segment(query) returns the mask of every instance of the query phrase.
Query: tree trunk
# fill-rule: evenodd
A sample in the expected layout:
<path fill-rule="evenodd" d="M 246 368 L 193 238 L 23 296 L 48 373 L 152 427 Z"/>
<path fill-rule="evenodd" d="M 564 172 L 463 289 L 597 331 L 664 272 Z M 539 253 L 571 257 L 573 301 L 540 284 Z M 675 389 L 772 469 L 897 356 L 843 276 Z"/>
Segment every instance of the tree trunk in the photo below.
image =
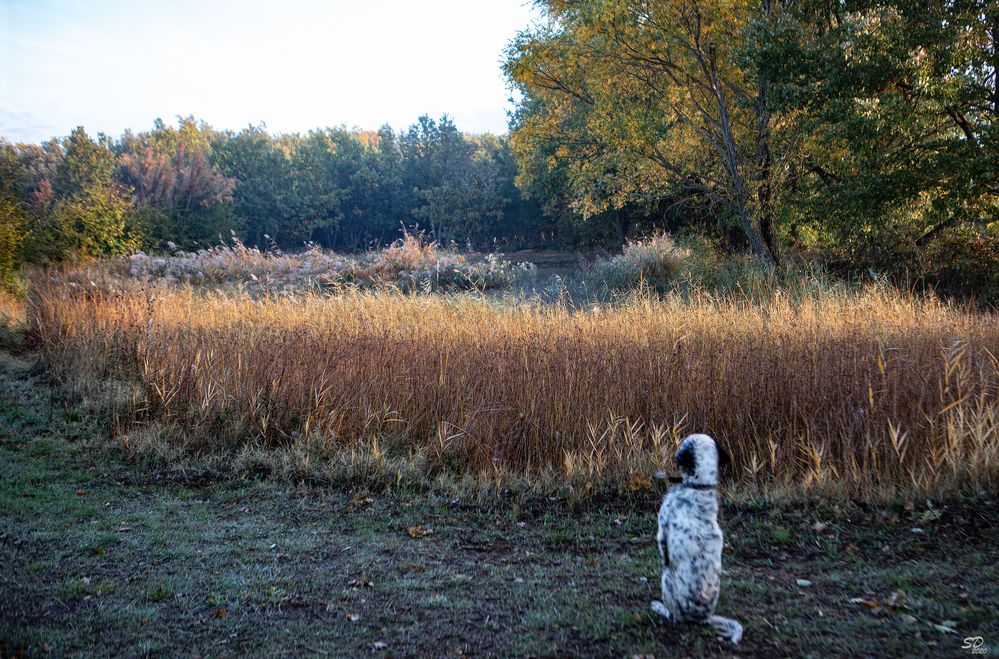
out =
<path fill-rule="evenodd" d="M 714 50 L 710 49 L 708 53 L 710 68 L 711 83 L 718 106 L 720 135 L 724 149 L 725 166 L 729 176 L 731 197 L 741 226 L 757 256 L 765 266 L 772 267 L 776 265 L 774 256 L 756 228 L 751 210 L 751 199 L 739 163 L 739 153 L 732 130 L 726 98 L 719 79 Z"/>
<path fill-rule="evenodd" d="M 782 267 L 782 256 L 776 226 L 776 215 L 773 198 L 773 178 L 772 158 L 769 141 L 772 114 L 768 106 L 768 82 L 765 75 L 759 74 L 757 84 L 756 115 L 757 119 L 756 152 L 757 207 L 762 237 L 768 248 L 774 263 L 778 267 Z M 768 21 L 772 13 L 772 0 L 762 0 L 762 7 Z"/>
<path fill-rule="evenodd" d="M 620 244 L 623 246 L 627 244 L 628 219 L 621 215 L 620 209 L 614 208 L 614 223 Z"/>
<path fill-rule="evenodd" d="M 992 101 L 993 106 L 992 111 L 995 117 L 999 119 L 999 11 L 995 16 L 991 27 L 992 65 L 993 78 Z"/>

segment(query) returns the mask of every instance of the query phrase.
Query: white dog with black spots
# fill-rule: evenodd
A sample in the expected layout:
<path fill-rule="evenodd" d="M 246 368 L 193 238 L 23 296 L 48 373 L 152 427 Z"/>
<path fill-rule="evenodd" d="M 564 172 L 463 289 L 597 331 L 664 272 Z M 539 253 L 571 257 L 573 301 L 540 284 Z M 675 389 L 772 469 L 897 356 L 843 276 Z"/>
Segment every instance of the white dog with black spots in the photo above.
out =
<path fill-rule="evenodd" d="M 659 510 L 657 540 L 663 562 L 662 584 L 662 601 L 651 602 L 652 611 L 672 622 L 707 624 L 713 627 L 720 636 L 735 644 L 741 640 L 743 629 L 739 622 L 714 614 L 719 595 L 722 570 L 721 558 L 724 541 L 722 532 L 717 520 L 719 507 L 717 492 L 719 465 L 727 462 L 728 456 L 711 436 L 693 433 L 681 442 L 675 458 L 682 475 L 682 481 L 668 491 Z"/>

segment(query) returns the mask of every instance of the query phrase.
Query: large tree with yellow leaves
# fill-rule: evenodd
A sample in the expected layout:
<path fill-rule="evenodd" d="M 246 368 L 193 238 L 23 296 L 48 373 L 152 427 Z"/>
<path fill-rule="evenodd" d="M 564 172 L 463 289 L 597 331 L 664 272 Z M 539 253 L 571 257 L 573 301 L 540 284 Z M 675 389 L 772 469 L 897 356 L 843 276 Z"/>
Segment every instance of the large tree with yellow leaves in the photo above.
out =
<path fill-rule="evenodd" d="M 767 101 L 767 82 L 745 54 L 749 36 L 775 18 L 771 1 L 713 0 L 709 2 L 649 0 L 550 0 L 539 3 L 547 21 L 519 35 L 507 48 L 506 73 L 522 95 L 521 108 L 515 118 L 514 143 L 522 164 L 522 178 L 542 177 L 559 168 L 573 191 L 576 209 L 587 215 L 643 200 L 673 198 L 697 199 L 712 205 L 718 218 L 738 223 L 759 259 L 770 265 L 781 262 L 774 203 L 781 161 L 795 144 L 785 126 L 776 126 Z"/>

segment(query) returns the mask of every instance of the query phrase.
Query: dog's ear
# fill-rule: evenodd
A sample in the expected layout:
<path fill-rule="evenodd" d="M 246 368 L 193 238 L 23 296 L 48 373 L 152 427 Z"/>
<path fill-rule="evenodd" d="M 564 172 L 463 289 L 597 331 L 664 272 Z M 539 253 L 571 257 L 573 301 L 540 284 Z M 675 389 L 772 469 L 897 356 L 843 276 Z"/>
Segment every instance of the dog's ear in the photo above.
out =
<path fill-rule="evenodd" d="M 696 457 L 695 452 L 692 447 L 688 445 L 676 454 L 675 460 L 678 467 L 682 472 L 689 475 L 693 475 L 696 470 Z"/>
<path fill-rule="evenodd" d="M 718 455 L 718 462 L 719 470 L 726 469 L 731 465 L 731 459 L 729 453 L 720 443 L 716 441 L 716 447 Z"/>

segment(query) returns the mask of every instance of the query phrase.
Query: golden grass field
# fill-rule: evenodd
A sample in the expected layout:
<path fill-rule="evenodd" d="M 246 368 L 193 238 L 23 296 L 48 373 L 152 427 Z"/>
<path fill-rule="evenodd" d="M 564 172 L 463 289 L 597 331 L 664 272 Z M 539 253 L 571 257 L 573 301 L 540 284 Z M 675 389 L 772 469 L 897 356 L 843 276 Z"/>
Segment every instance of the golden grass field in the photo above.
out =
<path fill-rule="evenodd" d="M 670 468 L 674 447 L 687 432 L 708 432 L 720 439 L 733 455 L 733 482 L 749 492 L 830 489 L 862 495 L 996 485 L 999 462 L 999 316 L 880 288 L 797 296 L 777 291 L 765 301 L 703 295 L 631 298 L 576 306 L 466 294 L 438 295 L 344 289 L 335 295 L 304 294 L 263 297 L 107 279 L 88 281 L 89 274 L 35 276 L 28 308 L 29 335 L 52 367 L 95 399 L 110 398 L 119 439 L 130 449 L 173 460 L 205 459 L 249 469 L 279 470 L 296 479 L 315 476 L 437 483 L 464 481 L 497 488 L 516 482 L 583 492 L 643 489 L 656 469 Z M 94 385 L 114 381 L 113 393 Z"/>

